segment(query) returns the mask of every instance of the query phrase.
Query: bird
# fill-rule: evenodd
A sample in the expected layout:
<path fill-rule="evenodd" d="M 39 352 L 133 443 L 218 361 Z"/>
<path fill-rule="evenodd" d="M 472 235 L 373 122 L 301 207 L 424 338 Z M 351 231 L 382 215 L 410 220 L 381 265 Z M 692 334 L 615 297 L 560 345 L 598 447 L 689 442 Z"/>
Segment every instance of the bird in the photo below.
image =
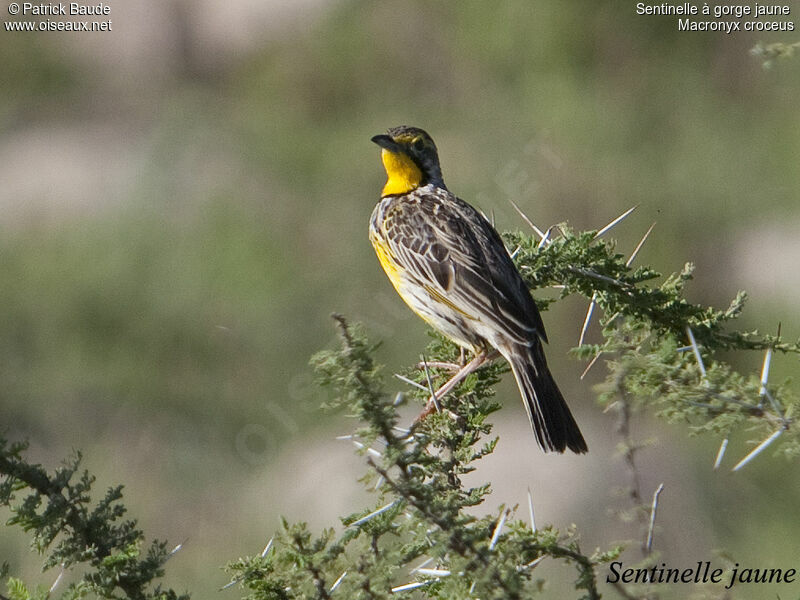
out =
<path fill-rule="evenodd" d="M 412 310 L 431 326 L 475 357 L 431 396 L 426 411 L 432 413 L 434 403 L 485 362 L 501 355 L 509 364 L 517 384 L 538 445 L 546 452 L 564 452 L 567 448 L 578 455 L 589 450 L 581 432 L 548 368 L 543 348 L 547 335 L 534 299 L 495 228 L 478 210 L 449 191 L 443 180 L 437 147 L 430 135 L 420 128 L 402 125 L 370 138 L 380 148 L 387 179 L 370 219 L 369 237 L 380 264 L 399 295 Z"/>

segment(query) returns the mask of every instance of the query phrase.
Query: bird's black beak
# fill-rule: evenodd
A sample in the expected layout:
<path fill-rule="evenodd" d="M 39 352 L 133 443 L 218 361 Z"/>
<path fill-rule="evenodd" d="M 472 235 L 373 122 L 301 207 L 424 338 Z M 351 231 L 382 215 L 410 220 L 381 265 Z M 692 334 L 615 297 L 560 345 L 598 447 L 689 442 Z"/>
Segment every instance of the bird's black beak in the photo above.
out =
<path fill-rule="evenodd" d="M 371 138 L 371 141 L 383 148 L 392 152 L 397 152 L 399 149 L 398 145 L 390 136 L 385 134 L 380 134 L 382 135 L 377 135 Z"/>

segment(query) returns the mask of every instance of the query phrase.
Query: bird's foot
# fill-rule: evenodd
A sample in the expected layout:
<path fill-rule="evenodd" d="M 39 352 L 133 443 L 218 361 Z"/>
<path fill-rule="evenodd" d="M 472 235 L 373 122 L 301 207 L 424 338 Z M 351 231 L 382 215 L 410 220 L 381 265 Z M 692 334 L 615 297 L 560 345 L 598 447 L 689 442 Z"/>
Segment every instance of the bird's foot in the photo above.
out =
<path fill-rule="evenodd" d="M 433 391 L 424 409 L 417 417 L 414 422 L 416 424 L 434 412 L 441 412 L 440 400 L 451 391 L 469 375 L 475 371 L 486 362 L 493 360 L 499 356 L 498 351 L 494 350 L 490 352 L 484 351 L 477 353 L 473 359 L 465 365 L 459 368 L 455 374 L 437 390 Z M 426 363 L 430 367 L 437 363 Z M 447 365 L 450 363 L 441 363 Z"/>
<path fill-rule="evenodd" d="M 422 370 L 426 368 L 436 368 L 450 371 L 454 372 L 458 372 L 465 365 L 461 364 L 448 362 L 438 361 L 426 361 L 417 363 L 416 368 Z"/>

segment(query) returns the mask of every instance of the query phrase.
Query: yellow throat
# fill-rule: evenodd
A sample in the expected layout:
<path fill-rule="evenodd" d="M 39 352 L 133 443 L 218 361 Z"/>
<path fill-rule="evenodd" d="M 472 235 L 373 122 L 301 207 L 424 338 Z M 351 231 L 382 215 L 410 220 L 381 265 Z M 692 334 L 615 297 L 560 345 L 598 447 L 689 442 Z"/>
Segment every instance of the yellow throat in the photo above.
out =
<path fill-rule="evenodd" d="M 423 179 L 423 175 L 421 171 L 411 158 L 404 153 L 400 152 L 396 153 L 383 148 L 381 154 L 382 161 L 388 176 L 388 179 L 382 191 L 382 196 L 386 196 L 396 194 L 405 194 L 419 187 Z"/>

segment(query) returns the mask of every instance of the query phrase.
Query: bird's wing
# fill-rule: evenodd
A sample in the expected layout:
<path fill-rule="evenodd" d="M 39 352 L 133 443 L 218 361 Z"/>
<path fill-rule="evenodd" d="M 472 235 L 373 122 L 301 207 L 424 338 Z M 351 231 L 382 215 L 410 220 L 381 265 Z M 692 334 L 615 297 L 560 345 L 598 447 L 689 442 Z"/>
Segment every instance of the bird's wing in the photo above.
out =
<path fill-rule="evenodd" d="M 397 204 L 394 209 L 399 212 L 386 220 L 386 239 L 395 258 L 405 269 L 405 274 L 427 289 L 429 293 L 471 319 L 488 323 L 514 341 L 525 344 L 538 337 L 546 340 L 545 330 L 538 311 L 530 294 L 498 234 L 485 218 L 472 207 L 445 190 L 438 189 Z"/>

